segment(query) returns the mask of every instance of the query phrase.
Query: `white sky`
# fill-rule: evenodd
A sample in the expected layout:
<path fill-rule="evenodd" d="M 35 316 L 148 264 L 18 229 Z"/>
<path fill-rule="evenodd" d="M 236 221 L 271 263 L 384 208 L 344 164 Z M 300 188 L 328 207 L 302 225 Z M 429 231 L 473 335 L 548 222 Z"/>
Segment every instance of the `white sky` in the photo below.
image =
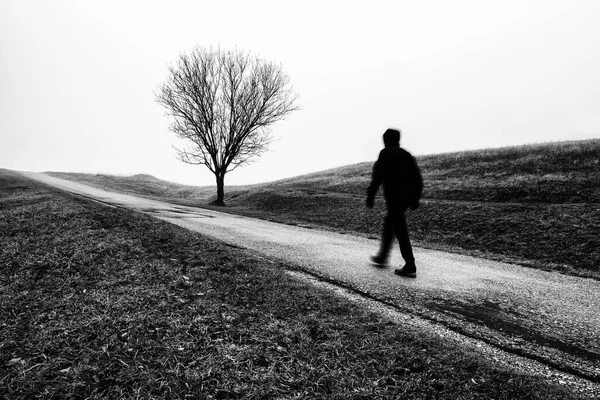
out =
<path fill-rule="evenodd" d="M 197 185 L 213 185 L 214 177 L 206 168 L 179 163 L 171 146 L 177 142 L 162 108 L 154 100 L 155 88 L 165 80 L 167 64 L 197 45 L 244 49 L 282 64 L 300 97 L 301 109 L 273 127 L 278 141 L 257 162 L 226 175 L 225 185 L 262 182 L 374 159 L 382 146 L 381 135 L 389 125 L 403 129 L 402 145 L 416 155 L 529 143 L 600 137 L 600 1 L 555 0 L 287 1 L 100 1 L 0 0 L 0 168 L 35 171 L 101 172 L 115 174 L 147 173 L 164 179 Z"/>

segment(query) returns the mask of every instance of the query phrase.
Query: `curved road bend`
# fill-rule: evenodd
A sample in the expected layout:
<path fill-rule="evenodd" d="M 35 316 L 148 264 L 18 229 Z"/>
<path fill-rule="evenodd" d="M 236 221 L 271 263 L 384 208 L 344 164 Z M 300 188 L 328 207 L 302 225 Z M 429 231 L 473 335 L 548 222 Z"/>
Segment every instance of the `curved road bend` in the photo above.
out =
<path fill-rule="evenodd" d="M 505 350 L 531 358 L 598 383 L 600 379 L 600 281 L 563 275 L 477 258 L 415 247 L 418 269 L 417 279 L 402 278 L 394 275 L 393 268 L 378 269 L 368 264 L 368 257 L 377 251 L 378 241 L 354 236 L 287 225 L 203 209 L 176 205 L 107 191 L 38 173 L 22 172 L 26 176 L 61 189 L 110 204 L 136 210 L 234 245 L 250 249 L 289 264 L 297 265 L 303 270 L 390 304 L 399 309 L 442 324 L 461 333 L 495 345 Z M 396 248 L 392 256 L 392 266 L 402 262 Z"/>

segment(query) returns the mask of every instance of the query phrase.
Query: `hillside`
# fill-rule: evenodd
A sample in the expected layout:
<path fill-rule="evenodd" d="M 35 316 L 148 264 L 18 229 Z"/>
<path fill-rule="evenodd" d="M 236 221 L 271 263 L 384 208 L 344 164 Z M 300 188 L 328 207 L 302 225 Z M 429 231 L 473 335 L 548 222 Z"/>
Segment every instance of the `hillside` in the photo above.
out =
<path fill-rule="evenodd" d="M 187 199 L 191 199 L 195 202 L 200 201 L 207 201 L 214 194 L 214 189 L 209 187 L 199 187 L 179 184 L 162 180 L 147 174 L 139 174 L 131 176 L 120 176 L 101 174 L 75 173 L 57 172 L 51 171 L 46 173 L 54 177 L 86 183 L 98 187 L 119 192 L 155 198 L 169 199 L 183 201 Z"/>
<path fill-rule="evenodd" d="M 430 155 L 417 157 L 426 184 L 424 197 L 432 199 L 446 199 L 480 201 L 561 203 L 568 202 L 591 202 L 600 203 L 600 139 L 593 140 L 551 143 Z M 363 195 L 370 178 L 372 162 L 351 165 L 256 186 L 255 187 L 315 190 Z"/>
<path fill-rule="evenodd" d="M 585 276 L 600 276 L 600 139 L 581 141 L 563 142 L 422 156 L 417 158 L 425 181 L 424 199 L 417 212 L 409 212 L 408 217 L 413 239 L 421 246 L 477 255 Z M 378 238 L 383 212 L 382 200 L 377 201 L 375 211 L 364 208 L 365 191 L 369 181 L 372 166 L 370 162 L 347 166 L 278 181 L 244 187 L 226 187 L 226 207 L 220 210 L 288 223 L 352 232 Z M 160 184 L 137 179 L 100 176 L 53 175 L 70 178 L 117 190 L 159 198 L 178 203 L 205 207 L 214 194 L 214 188 L 196 188 L 164 182 Z"/>

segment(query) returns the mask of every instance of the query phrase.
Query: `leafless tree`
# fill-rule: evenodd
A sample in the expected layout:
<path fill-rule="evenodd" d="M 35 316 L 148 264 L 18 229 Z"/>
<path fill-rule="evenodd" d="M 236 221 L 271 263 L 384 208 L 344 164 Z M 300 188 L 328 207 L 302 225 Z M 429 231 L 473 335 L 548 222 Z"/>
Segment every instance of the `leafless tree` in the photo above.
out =
<path fill-rule="evenodd" d="M 272 141 L 271 125 L 297 109 L 296 103 L 298 96 L 293 91 L 288 78 L 281 66 L 261 59 L 246 52 L 238 50 L 229 51 L 197 47 L 188 54 L 182 54 L 175 65 L 170 66 L 166 82 L 159 86 L 155 100 L 167 109 L 167 115 L 174 117 L 170 129 L 180 138 L 185 140 L 185 147 L 176 148 L 179 160 L 189 164 L 204 165 L 215 174 L 217 186 L 217 199 L 214 204 L 224 205 L 224 178 L 226 173 L 253 160 L 264 152 Z"/>

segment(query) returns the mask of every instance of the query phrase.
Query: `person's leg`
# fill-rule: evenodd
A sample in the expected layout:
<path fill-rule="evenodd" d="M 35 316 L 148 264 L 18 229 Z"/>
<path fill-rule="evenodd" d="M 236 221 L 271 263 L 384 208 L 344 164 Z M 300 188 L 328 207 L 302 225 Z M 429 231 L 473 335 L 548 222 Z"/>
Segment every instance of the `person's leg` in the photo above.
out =
<path fill-rule="evenodd" d="M 398 210 L 398 212 L 394 213 L 393 222 L 393 227 L 394 233 L 398 241 L 400 248 L 401 254 L 406 264 L 406 269 L 412 271 L 416 271 L 415 260 L 410 239 L 406 222 L 405 211 L 403 210 Z"/>
<path fill-rule="evenodd" d="M 373 261 L 379 264 L 385 264 L 387 261 L 393 240 L 394 234 L 394 223 L 389 212 L 384 219 L 381 238 L 380 249 L 377 255 L 371 258 Z"/>

